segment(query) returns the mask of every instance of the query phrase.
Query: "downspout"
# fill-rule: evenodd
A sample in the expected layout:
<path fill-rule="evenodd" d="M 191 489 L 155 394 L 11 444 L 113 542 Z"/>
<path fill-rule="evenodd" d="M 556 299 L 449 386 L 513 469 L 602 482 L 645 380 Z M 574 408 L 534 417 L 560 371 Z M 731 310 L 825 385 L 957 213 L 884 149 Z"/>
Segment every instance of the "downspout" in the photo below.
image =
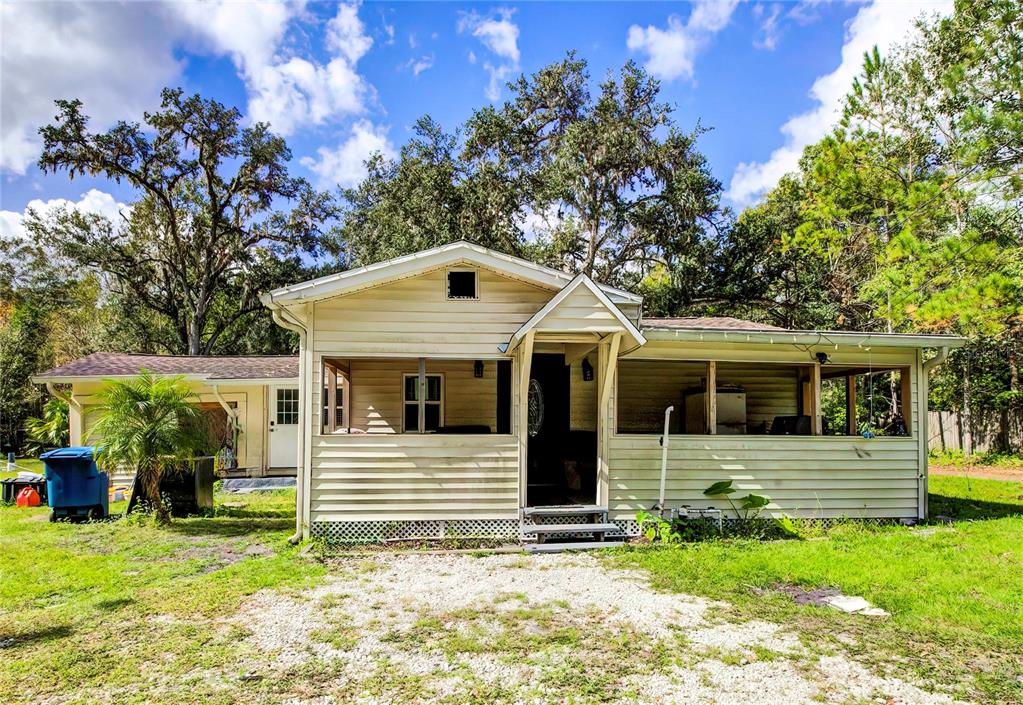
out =
<path fill-rule="evenodd" d="M 937 355 L 923 363 L 923 369 L 924 373 L 929 373 L 934 368 L 946 360 L 949 353 L 949 349 L 946 345 L 937 349 Z"/>
<path fill-rule="evenodd" d="M 236 409 L 232 409 L 229 404 L 220 393 L 218 384 L 211 384 L 213 394 L 219 404 L 226 413 L 232 424 L 232 441 L 234 445 L 232 449 L 235 459 L 237 464 L 238 452 L 238 442 L 241 431 L 241 428 Z"/>
<path fill-rule="evenodd" d="M 56 388 L 55 383 L 46 381 L 45 386 L 50 395 L 66 403 L 80 413 L 82 412 L 81 404 L 73 398 L 73 395 L 68 395 Z"/>
<path fill-rule="evenodd" d="M 73 409 L 78 413 L 79 421 L 79 425 L 84 428 L 84 412 L 81 404 L 73 398 L 73 393 L 69 395 L 57 389 L 54 382 L 46 382 L 45 386 L 50 395 L 68 404 L 69 408 Z M 70 442 L 72 435 L 72 424 L 69 414 L 69 424 L 68 429 Z"/>
<path fill-rule="evenodd" d="M 305 399 L 306 393 L 304 352 L 307 342 L 307 330 L 298 320 L 287 320 L 285 316 L 287 312 L 282 309 L 272 307 L 272 298 L 268 297 L 264 303 L 271 307 L 272 317 L 275 323 L 288 330 L 298 333 L 300 338 L 299 353 L 299 414 L 296 471 L 296 532 L 288 538 L 289 543 L 294 544 L 301 542 L 303 536 L 304 520 L 304 507 L 305 477 L 304 459 L 305 427 L 309 411 L 305 407 Z"/>

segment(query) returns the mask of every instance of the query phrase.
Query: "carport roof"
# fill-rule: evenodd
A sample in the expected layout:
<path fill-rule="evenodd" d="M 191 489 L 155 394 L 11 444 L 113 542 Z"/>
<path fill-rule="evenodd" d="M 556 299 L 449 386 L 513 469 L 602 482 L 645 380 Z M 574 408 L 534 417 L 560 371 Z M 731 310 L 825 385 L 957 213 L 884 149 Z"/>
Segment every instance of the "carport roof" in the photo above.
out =
<path fill-rule="evenodd" d="M 93 378 L 127 377 L 137 375 L 144 369 L 159 375 L 183 375 L 193 379 L 224 380 L 281 380 L 298 379 L 298 356 L 182 356 L 97 352 L 33 376 L 35 382 L 61 382 Z"/>

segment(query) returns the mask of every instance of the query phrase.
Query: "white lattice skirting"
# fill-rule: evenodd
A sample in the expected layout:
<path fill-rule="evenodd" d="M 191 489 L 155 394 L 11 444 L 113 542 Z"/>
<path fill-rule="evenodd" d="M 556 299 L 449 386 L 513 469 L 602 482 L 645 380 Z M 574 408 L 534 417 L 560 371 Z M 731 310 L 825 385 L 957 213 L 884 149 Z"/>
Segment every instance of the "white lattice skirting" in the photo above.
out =
<path fill-rule="evenodd" d="M 514 519 L 462 520 L 379 521 L 313 522 L 310 527 L 312 536 L 336 543 L 371 543 L 385 540 L 402 539 L 489 538 L 517 540 L 519 536 L 519 522 Z"/>

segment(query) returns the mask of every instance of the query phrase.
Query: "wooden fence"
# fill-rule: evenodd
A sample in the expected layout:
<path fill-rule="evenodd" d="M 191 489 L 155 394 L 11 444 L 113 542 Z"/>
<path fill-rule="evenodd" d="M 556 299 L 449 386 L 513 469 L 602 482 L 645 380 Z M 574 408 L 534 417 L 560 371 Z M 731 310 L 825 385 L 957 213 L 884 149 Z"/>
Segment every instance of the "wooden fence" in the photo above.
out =
<path fill-rule="evenodd" d="M 990 410 L 972 413 L 972 434 L 973 452 L 980 453 L 996 450 L 1003 451 L 1012 450 L 1019 451 L 1023 446 L 1023 415 Z M 928 448 L 933 451 L 963 450 L 965 430 L 960 412 L 930 411 L 928 415 Z"/>

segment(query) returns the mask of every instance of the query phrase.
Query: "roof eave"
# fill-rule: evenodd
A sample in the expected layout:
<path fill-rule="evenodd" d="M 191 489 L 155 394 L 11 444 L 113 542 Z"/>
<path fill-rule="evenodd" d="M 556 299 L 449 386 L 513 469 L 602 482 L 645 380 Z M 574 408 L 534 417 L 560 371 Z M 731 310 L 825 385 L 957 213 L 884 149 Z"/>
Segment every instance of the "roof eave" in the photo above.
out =
<path fill-rule="evenodd" d="M 831 345 L 926 348 L 946 347 L 957 348 L 965 345 L 967 339 L 959 336 L 898 334 L 889 333 L 817 331 L 788 331 L 725 330 L 714 328 L 690 328 L 686 329 L 670 328 L 645 328 L 641 329 L 649 341 L 720 342 L 736 343 L 817 345 L 826 346 Z"/>
<path fill-rule="evenodd" d="M 380 285 L 425 271 L 445 266 L 459 259 L 459 254 L 471 253 L 480 258 L 493 260 L 489 263 L 476 262 L 484 266 L 488 264 L 497 271 L 537 284 L 560 289 L 572 279 L 573 275 L 463 241 L 458 241 L 434 248 L 276 289 L 261 295 L 260 300 L 268 307 L 311 301 L 337 296 Z M 642 303 L 642 296 L 607 285 L 598 285 L 604 291 L 615 296 L 621 303 L 638 305 Z M 381 276 L 381 272 L 419 261 L 422 267 L 412 267 L 403 276 L 400 272 L 396 277 Z"/>

